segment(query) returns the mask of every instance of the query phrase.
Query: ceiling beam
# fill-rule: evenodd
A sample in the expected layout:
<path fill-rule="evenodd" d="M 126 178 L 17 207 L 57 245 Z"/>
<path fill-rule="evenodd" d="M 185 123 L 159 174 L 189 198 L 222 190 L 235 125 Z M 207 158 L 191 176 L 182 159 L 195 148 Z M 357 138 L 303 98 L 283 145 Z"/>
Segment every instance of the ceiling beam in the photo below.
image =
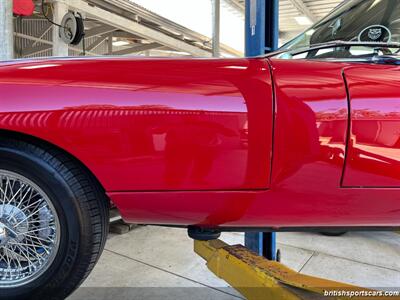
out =
<path fill-rule="evenodd" d="M 101 8 L 92 5 L 82 0 L 69 0 L 68 4 L 70 8 L 91 15 L 100 21 L 107 24 L 131 33 L 138 35 L 147 39 L 178 50 L 189 53 L 195 56 L 200 56 L 207 57 L 212 56 L 210 52 L 180 40 L 139 23 L 122 16 L 117 15 Z"/>
<path fill-rule="evenodd" d="M 107 35 L 103 35 L 103 36 L 98 37 L 95 41 L 86 48 L 86 51 L 91 51 L 95 49 L 109 37 Z"/>
<path fill-rule="evenodd" d="M 225 0 L 225 3 L 233 8 L 239 12 L 244 14 L 245 12 L 245 6 L 243 2 L 239 0 Z"/>
<path fill-rule="evenodd" d="M 146 51 L 154 49 L 163 47 L 164 46 L 158 43 L 151 43 L 149 44 L 144 44 L 138 45 L 125 49 L 113 52 L 112 55 L 127 55 L 140 52 Z"/>
<path fill-rule="evenodd" d="M 113 32 L 117 31 L 118 29 L 112 26 L 106 25 L 101 25 L 96 27 L 95 27 L 86 31 L 85 33 L 85 37 L 87 38 L 95 36 L 98 36 Z"/>
<path fill-rule="evenodd" d="M 318 19 L 311 11 L 302 0 L 289 0 L 293 5 L 301 14 L 306 16 L 307 17 L 314 23 L 318 21 Z"/>
<path fill-rule="evenodd" d="M 113 32 L 113 37 L 119 38 L 130 39 L 143 40 L 143 38 L 138 36 L 131 33 L 126 32 L 118 30 L 118 31 Z"/>
<path fill-rule="evenodd" d="M 137 19 L 142 19 L 150 23 L 156 24 L 162 28 L 167 32 L 173 33 L 177 33 L 182 37 L 189 41 L 195 41 L 204 46 L 210 38 L 190 29 L 172 21 L 153 12 L 151 12 L 132 1 L 120 0 L 85 0 L 85 1 L 104 9 L 132 20 Z M 243 52 L 233 49 L 222 43 L 221 46 L 221 51 L 236 56 L 243 56 Z M 233 0 L 226 0 L 226 3 L 229 3 Z M 211 44 L 209 50 L 211 53 Z M 179 39 L 178 35 L 176 38 Z M 237 1 L 241 0 L 234 0 Z"/>

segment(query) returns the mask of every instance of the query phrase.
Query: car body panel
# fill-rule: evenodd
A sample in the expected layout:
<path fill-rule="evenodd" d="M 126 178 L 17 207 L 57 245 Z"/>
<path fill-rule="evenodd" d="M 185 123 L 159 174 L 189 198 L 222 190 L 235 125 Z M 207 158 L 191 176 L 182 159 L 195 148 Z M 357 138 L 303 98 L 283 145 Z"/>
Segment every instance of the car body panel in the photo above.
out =
<path fill-rule="evenodd" d="M 279 189 L 285 186 L 295 190 L 307 189 L 316 191 L 320 191 L 321 183 L 324 183 L 324 191 L 335 190 L 339 187 L 343 170 L 345 153 L 348 122 L 348 104 L 346 88 L 342 73 L 344 65 L 339 63 L 333 63 L 302 60 L 296 61 L 273 59 L 271 61 L 274 77 L 276 105 L 274 151 L 272 175 L 271 179 L 274 189 Z M 322 172 L 324 177 L 319 176 Z"/>
<path fill-rule="evenodd" d="M 349 103 L 343 72 L 354 65 L 346 63 L 300 60 L 258 59 L 164 59 L 96 58 L 92 59 L 58 59 L 3 64 L 0 68 L 0 88 L 1 98 L 0 129 L 27 134 L 52 143 L 73 155 L 91 170 L 103 186 L 112 202 L 116 204 L 125 220 L 130 222 L 179 226 L 197 225 L 202 227 L 291 229 L 333 227 L 400 227 L 400 190 L 395 188 L 342 188 L 349 131 Z M 166 172 L 169 154 L 173 156 L 170 173 Z M 201 167 L 208 167 L 192 172 L 196 159 Z M 168 141 L 176 146 L 167 150 Z"/>
<path fill-rule="evenodd" d="M 50 142 L 69 152 L 85 164 L 96 176 L 107 191 L 217 190 L 266 189 L 269 184 L 272 144 L 272 89 L 269 66 L 264 60 L 248 59 L 229 60 L 197 59 L 144 59 L 99 58 L 95 59 L 58 59 L 4 64 L 0 69 L 0 89 L 1 99 L 0 128 L 32 135 Z M 259 142 L 251 147 L 247 144 L 248 133 Z"/>
<path fill-rule="evenodd" d="M 185 225 L 191 224 L 204 227 L 241 228 L 270 228 L 277 231 L 282 229 L 301 230 L 308 228 L 342 227 L 346 228 L 371 227 L 394 227 L 400 225 L 400 190 L 375 188 L 369 189 L 341 188 L 341 182 L 344 169 L 349 120 L 348 97 L 342 71 L 352 65 L 343 63 L 300 60 L 294 61 L 271 59 L 270 63 L 272 67 L 275 99 L 274 144 L 272 172 L 270 189 L 265 191 L 252 191 L 141 193 L 109 193 L 110 198 L 122 209 L 125 219 L 143 223 Z"/>
<path fill-rule="evenodd" d="M 392 65 L 358 65 L 345 68 L 345 74 L 349 89 L 351 113 L 351 133 L 348 150 L 348 158 L 346 162 L 346 169 L 342 186 L 349 187 L 400 187 L 400 79 L 400 66 Z"/>

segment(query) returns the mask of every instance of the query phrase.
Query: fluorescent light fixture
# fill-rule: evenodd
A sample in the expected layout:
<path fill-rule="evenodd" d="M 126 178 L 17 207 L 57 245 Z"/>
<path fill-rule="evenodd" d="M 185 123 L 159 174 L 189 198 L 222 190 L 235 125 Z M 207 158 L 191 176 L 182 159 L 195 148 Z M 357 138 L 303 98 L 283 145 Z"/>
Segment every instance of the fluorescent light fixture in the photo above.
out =
<path fill-rule="evenodd" d="M 119 47 L 120 46 L 125 46 L 130 44 L 129 42 L 120 40 L 121 41 L 115 41 L 113 42 L 113 46 Z"/>
<path fill-rule="evenodd" d="M 303 26 L 312 25 L 313 23 L 308 17 L 304 16 L 296 16 L 298 17 L 294 17 L 294 18 L 298 24 Z"/>

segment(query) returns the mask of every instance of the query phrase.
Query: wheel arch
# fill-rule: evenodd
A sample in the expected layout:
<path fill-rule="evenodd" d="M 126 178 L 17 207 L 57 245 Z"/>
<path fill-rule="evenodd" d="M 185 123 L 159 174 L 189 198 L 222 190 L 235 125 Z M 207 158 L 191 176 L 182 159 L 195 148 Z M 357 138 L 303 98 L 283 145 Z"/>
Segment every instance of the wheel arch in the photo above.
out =
<path fill-rule="evenodd" d="M 61 221 L 59 234 L 61 242 L 54 259 L 44 273 L 23 285 L 6 288 L 0 299 L 42 299 L 50 295 L 56 299 L 64 299 L 76 289 L 89 274 L 103 251 L 109 226 L 109 199 L 102 186 L 92 172 L 77 158 L 60 147 L 49 142 L 31 135 L 13 131 L 0 129 L 1 149 L 2 155 L 0 159 L 6 171 L 11 171 L 15 168 L 17 174 L 21 174 L 41 188 L 52 199 L 48 200 L 55 205 Z M 43 156 L 42 163 L 37 159 Z M 34 208 L 40 210 L 39 205 Z M 23 200 L 28 193 L 21 198 Z M 16 187 L 20 191 L 21 187 Z"/>
<path fill-rule="evenodd" d="M 97 177 L 82 161 L 72 154 L 64 149 L 50 142 L 38 137 L 28 134 L 16 131 L 5 129 L 0 129 L 0 139 L 12 139 L 29 143 L 34 145 L 43 149 L 49 149 L 49 148 L 61 153 L 66 156 L 83 169 L 88 176 L 90 176 L 101 190 L 103 192 L 106 194 L 106 190 Z"/>

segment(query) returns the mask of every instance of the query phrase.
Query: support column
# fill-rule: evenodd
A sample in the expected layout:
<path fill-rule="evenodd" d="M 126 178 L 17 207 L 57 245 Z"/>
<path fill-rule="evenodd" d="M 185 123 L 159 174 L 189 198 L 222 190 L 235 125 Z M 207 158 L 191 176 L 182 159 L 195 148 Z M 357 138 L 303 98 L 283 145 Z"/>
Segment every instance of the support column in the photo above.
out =
<path fill-rule="evenodd" d="M 108 44 L 108 51 L 107 55 L 112 55 L 113 53 L 113 34 L 111 33 L 108 37 L 107 46 Z"/>
<path fill-rule="evenodd" d="M 59 31 L 59 27 L 55 25 L 53 25 L 53 56 L 68 56 L 68 45 L 60 38 Z M 54 1 L 53 4 L 53 22 L 57 24 L 60 24 L 65 14 L 68 13 L 68 5 L 66 5 L 64 1 Z"/>
<path fill-rule="evenodd" d="M 246 0 L 246 55 L 247 57 L 263 55 L 276 49 L 278 45 L 279 27 L 279 0 Z M 258 232 L 256 233 L 245 233 L 245 246 L 270 260 L 277 260 L 276 235 L 274 232 Z M 252 118 L 249 116 L 249 133 L 257 127 L 257 123 L 251 122 Z M 248 115 L 251 116 L 252 112 L 257 108 L 247 103 Z"/>
<path fill-rule="evenodd" d="M 0 47 L 0 60 L 9 60 L 14 58 L 14 40 L 13 33 L 14 35 L 13 24 L 13 0 L 0 0 L 0 36 L 1 40 Z"/>
<path fill-rule="evenodd" d="M 213 27 L 212 48 L 213 57 L 220 57 L 220 6 L 220 0 L 212 0 L 212 11 Z"/>
<path fill-rule="evenodd" d="M 246 56 L 258 56 L 276 50 L 278 46 L 279 30 L 279 0 L 246 0 L 246 19 L 245 23 L 246 29 Z"/>

